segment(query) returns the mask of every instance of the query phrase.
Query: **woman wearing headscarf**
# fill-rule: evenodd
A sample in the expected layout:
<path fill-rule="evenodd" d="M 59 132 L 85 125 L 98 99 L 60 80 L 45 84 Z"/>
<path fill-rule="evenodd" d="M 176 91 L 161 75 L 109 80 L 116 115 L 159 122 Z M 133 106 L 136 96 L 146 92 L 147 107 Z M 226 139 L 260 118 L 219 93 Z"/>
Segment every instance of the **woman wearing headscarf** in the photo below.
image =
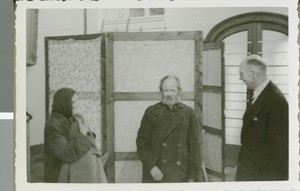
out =
<path fill-rule="evenodd" d="M 78 114 L 75 113 L 78 100 L 74 90 L 69 88 L 61 88 L 54 95 L 51 114 L 46 122 L 44 134 L 45 142 L 45 182 L 77 182 L 81 183 L 86 182 L 92 183 L 93 182 L 106 182 L 106 178 L 102 166 L 99 166 L 99 161 L 94 158 L 100 157 L 97 151 L 95 143 L 92 140 L 91 132 L 83 126 L 81 128 L 79 124 Z M 89 165 L 89 168 L 85 167 Z"/>

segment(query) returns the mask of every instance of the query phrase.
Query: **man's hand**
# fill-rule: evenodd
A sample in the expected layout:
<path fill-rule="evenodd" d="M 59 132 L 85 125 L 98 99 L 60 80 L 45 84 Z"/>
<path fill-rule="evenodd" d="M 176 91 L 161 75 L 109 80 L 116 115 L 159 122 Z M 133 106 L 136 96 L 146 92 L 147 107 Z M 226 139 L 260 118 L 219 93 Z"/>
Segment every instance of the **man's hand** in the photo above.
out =
<path fill-rule="evenodd" d="M 162 180 L 163 176 L 164 176 L 160 169 L 156 166 L 154 166 L 150 171 L 150 173 L 155 181 L 159 181 Z"/>

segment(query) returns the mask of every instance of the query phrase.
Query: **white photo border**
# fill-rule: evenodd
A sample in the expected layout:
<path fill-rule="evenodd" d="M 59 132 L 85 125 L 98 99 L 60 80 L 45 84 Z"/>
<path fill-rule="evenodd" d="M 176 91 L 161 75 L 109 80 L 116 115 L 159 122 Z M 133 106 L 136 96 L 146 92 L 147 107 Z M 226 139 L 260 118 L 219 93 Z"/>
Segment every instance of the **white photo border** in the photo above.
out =
<path fill-rule="evenodd" d="M 298 73 L 299 69 L 299 51 L 297 42 L 298 32 L 298 23 L 297 0 L 289 0 L 285 1 L 279 0 L 245 0 L 241 1 L 233 0 L 228 0 L 223 2 L 215 0 L 206 1 L 186 0 L 139 0 L 125 0 L 119 0 L 79 1 L 56 1 L 52 0 L 44 1 L 26 1 L 17 1 L 16 14 L 16 41 L 15 96 L 15 130 L 16 134 L 15 163 L 15 187 L 16 191 L 26 190 L 35 191 L 52 191 L 69 190 L 76 191 L 109 190 L 124 190 L 122 191 L 143 190 L 151 191 L 158 190 L 176 191 L 191 190 L 224 190 L 228 191 L 247 190 L 251 191 L 284 190 L 299 190 L 300 186 L 299 179 L 299 140 L 298 136 L 299 132 L 299 124 L 297 118 L 299 111 L 298 104 L 298 87 L 297 83 L 299 79 Z M 22 31 L 26 31 L 26 9 L 66 9 L 125 8 L 133 8 L 137 8 L 141 7 L 145 8 L 156 7 L 179 8 L 228 7 L 284 7 L 288 8 L 289 29 L 289 57 L 290 61 L 289 74 L 289 97 L 290 101 L 289 108 L 289 124 L 290 130 L 289 135 L 290 139 L 289 156 L 289 171 L 290 181 L 254 182 L 214 182 L 192 183 L 154 184 L 90 184 L 62 184 L 40 183 L 28 183 L 26 177 L 26 129 L 25 127 L 26 119 L 25 115 L 26 111 L 26 50 L 26 34 Z"/>

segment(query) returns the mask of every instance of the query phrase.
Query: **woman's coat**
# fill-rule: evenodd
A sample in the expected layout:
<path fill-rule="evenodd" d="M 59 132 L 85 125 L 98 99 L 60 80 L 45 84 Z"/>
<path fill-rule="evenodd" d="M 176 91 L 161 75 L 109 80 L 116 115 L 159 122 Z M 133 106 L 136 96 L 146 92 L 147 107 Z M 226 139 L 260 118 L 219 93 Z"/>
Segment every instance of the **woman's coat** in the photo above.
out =
<path fill-rule="evenodd" d="M 60 168 L 63 163 L 71 163 L 77 161 L 81 157 L 87 152 L 88 152 L 93 145 L 89 139 L 84 135 L 80 133 L 76 125 L 72 125 L 72 123 L 76 123 L 76 121 L 69 120 L 60 113 L 53 112 L 46 123 L 44 137 L 45 135 L 45 182 L 57 182 L 59 172 Z"/>

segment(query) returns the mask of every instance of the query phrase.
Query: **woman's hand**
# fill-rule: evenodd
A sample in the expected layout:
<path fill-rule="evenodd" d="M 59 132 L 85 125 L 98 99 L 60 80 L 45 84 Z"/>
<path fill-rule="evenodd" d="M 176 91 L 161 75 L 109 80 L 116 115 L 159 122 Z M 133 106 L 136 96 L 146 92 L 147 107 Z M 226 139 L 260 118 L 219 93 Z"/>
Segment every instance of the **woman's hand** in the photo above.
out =
<path fill-rule="evenodd" d="M 86 124 L 83 116 L 79 114 L 75 114 L 74 116 L 78 122 L 79 124 L 79 128 L 80 132 L 84 135 L 88 135 L 87 134 L 90 130 L 88 126 Z"/>
<path fill-rule="evenodd" d="M 83 135 L 87 135 L 90 130 L 89 130 L 88 126 L 84 123 L 80 123 L 79 125 L 79 129 L 80 131 Z"/>

